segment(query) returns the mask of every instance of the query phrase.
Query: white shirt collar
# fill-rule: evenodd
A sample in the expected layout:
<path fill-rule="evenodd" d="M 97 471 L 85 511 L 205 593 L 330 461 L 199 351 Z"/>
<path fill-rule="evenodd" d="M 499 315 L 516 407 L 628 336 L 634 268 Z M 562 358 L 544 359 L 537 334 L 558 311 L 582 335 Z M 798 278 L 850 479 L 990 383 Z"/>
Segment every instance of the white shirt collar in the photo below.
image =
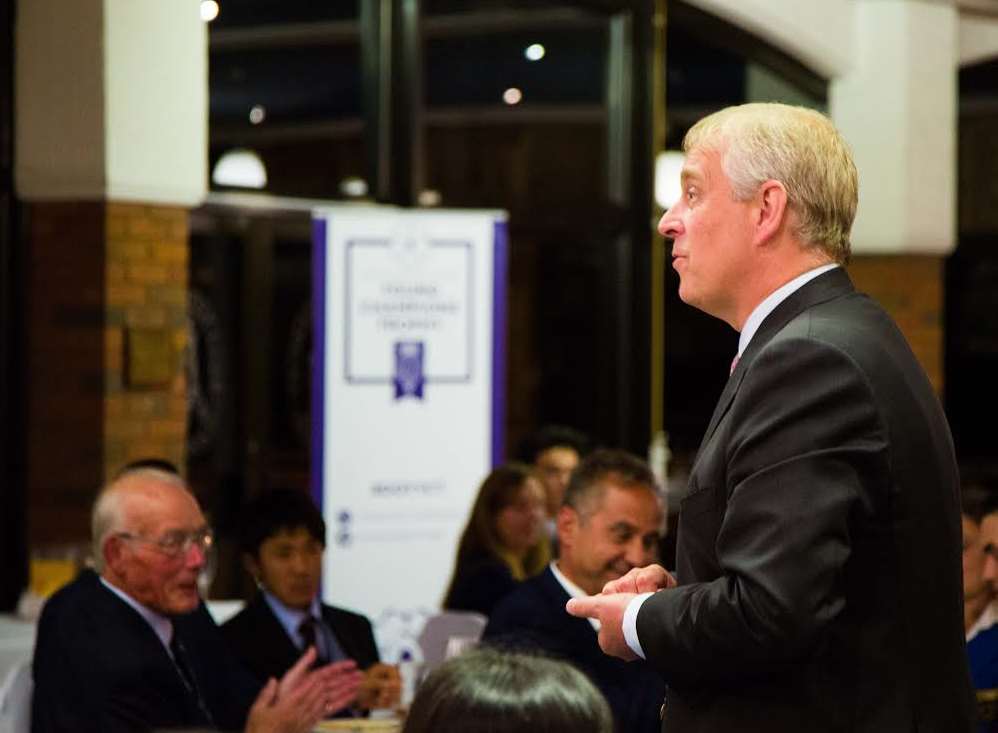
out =
<path fill-rule="evenodd" d="M 559 569 L 556 561 L 551 561 L 549 565 L 553 575 L 569 596 L 573 598 L 588 597 L 588 594 L 582 589 L 566 577 Z M 597 619 L 591 618 L 587 619 L 597 632 L 600 630 L 600 623 Z"/>
<path fill-rule="evenodd" d="M 830 263 L 805 272 L 782 286 L 768 296 L 751 312 L 742 329 L 740 335 L 737 355 L 739 359 L 761 324 L 770 313 L 782 302 L 792 294 L 814 278 L 839 266 L 835 263 Z"/>
<path fill-rule="evenodd" d="M 170 643 L 172 639 L 173 629 L 172 621 L 167 617 L 155 611 L 136 600 L 102 576 L 98 576 L 103 585 L 137 612 L 150 626 L 170 654 Z"/>
<path fill-rule="evenodd" d="M 984 610 L 972 627 L 966 633 L 966 641 L 969 642 L 978 634 L 994 626 L 998 621 L 998 601 L 992 601 Z"/>

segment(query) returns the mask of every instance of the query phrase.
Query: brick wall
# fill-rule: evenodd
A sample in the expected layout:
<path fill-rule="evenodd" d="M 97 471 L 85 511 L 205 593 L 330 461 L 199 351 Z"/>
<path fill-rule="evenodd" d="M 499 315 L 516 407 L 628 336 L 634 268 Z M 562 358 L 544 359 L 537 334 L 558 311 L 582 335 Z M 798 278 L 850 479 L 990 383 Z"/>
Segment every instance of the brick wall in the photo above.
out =
<path fill-rule="evenodd" d="M 934 256 L 899 255 L 895 256 L 854 256 L 848 268 L 857 289 L 872 296 L 887 310 L 897 323 L 929 377 L 937 393 L 941 394 L 943 386 L 943 327 L 944 321 L 943 258 Z"/>
<path fill-rule="evenodd" d="M 186 388 L 182 367 L 187 307 L 188 213 L 183 209 L 97 202 L 39 203 L 28 205 L 26 235 L 27 336 L 28 496 L 29 540 L 32 546 L 83 541 L 89 536 L 89 509 L 98 487 L 123 463 L 138 457 L 160 456 L 183 466 L 186 423 Z"/>
<path fill-rule="evenodd" d="M 186 426 L 186 393 L 182 361 L 185 346 L 187 310 L 188 212 L 183 209 L 109 203 L 106 210 L 105 327 L 104 331 L 105 361 L 104 467 L 106 476 L 131 459 L 153 456 L 163 457 L 183 467 Z M 165 381 L 131 374 L 135 360 L 144 358 L 137 350 L 148 349 L 148 342 L 165 353 L 169 362 Z"/>

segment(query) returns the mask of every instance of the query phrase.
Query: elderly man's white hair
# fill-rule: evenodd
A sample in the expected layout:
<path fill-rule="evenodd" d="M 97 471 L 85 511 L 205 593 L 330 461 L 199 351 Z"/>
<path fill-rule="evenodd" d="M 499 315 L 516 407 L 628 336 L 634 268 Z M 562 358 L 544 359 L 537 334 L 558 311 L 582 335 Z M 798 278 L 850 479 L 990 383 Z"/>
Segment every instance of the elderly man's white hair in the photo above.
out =
<path fill-rule="evenodd" d="M 129 483 L 137 478 L 146 478 L 187 490 L 187 485 L 181 477 L 173 473 L 159 469 L 143 467 L 125 471 L 101 489 L 93 505 L 91 516 L 91 535 L 93 562 L 96 570 L 101 573 L 104 565 L 103 548 L 106 538 L 117 532 L 124 531 L 122 506 L 123 494 L 118 488 L 125 483 Z"/>

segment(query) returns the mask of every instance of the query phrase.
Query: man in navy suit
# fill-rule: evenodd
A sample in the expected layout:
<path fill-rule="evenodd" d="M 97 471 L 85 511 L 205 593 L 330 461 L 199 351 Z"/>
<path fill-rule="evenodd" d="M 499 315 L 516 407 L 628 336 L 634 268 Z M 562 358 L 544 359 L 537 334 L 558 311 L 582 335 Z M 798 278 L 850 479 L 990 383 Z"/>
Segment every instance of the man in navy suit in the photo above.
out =
<path fill-rule="evenodd" d="M 698 122 L 686 135 L 681 199 L 662 218 L 658 230 L 673 241 L 673 265 L 680 277 L 680 298 L 740 331 L 738 353 L 690 474 L 689 491 L 679 510 L 676 578 L 657 566 L 634 571 L 591 599 L 572 599 L 569 611 L 602 620 L 601 645 L 608 653 L 625 658 L 645 657 L 669 684 L 662 729 L 672 733 L 739 731 L 842 733 L 969 733 L 973 728 L 973 702 L 964 647 L 958 474 L 949 430 L 936 394 L 899 330 L 879 305 L 855 291 L 845 270 L 858 194 L 858 175 L 847 146 L 828 119 L 816 111 L 776 104 L 749 104 L 722 110 Z"/>
<path fill-rule="evenodd" d="M 623 451 L 599 450 L 583 460 L 572 475 L 556 520 L 560 557 L 538 576 L 528 580 L 499 604 L 491 617 L 482 637 L 490 643 L 518 648 L 538 649 L 569 662 L 588 675 L 609 701 L 617 730 L 623 733 L 651 733 L 659 728 L 658 709 L 665 685 L 645 662 L 629 663 L 604 655 L 597 642 L 598 623 L 570 616 L 564 608 L 568 599 L 598 593 L 606 583 L 654 561 L 664 514 L 653 475 L 645 463 Z"/>
<path fill-rule="evenodd" d="M 39 623 L 33 666 L 32 730 L 36 733 L 68 733 L 87 729 L 111 733 L 186 728 L 243 729 L 250 733 L 306 733 L 318 719 L 343 707 L 356 693 L 361 678 L 351 661 L 309 672 L 315 653 L 312 649 L 279 681 L 258 682 L 236 661 L 200 599 L 197 584 L 212 537 L 196 500 L 178 475 L 149 467 L 126 471 L 101 492 L 94 506 L 92 534 L 97 573 L 87 570 L 47 601 Z"/>
<path fill-rule="evenodd" d="M 375 708 L 387 708 L 397 704 L 400 687 L 397 668 L 380 663 L 371 625 L 366 616 L 319 602 L 326 527 L 322 514 L 305 492 L 291 489 L 277 489 L 265 492 L 250 502 L 243 513 L 239 533 L 244 565 L 257 582 L 259 591 L 242 611 L 223 625 L 222 630 L 232 649 L 260 680 L 283 675 L 309 645 L 315 645 L 321 663 L 350 659 L 366 673 L 363 683 L 344 714 L 353 714 Z"/>

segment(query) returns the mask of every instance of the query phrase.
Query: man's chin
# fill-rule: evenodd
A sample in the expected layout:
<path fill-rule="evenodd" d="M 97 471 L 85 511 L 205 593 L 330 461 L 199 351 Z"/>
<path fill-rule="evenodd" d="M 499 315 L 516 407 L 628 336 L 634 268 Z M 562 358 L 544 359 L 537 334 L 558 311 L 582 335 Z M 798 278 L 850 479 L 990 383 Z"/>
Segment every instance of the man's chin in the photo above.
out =
<path fill-rule="evenodd" d="M 196 588 L 191 591 L 182 591 L 177 593 L 174 597 L 170 599 L 170 614 L 183 614 L 192 612 L 197 608 L 200 602 L 200 597 Z"/>

